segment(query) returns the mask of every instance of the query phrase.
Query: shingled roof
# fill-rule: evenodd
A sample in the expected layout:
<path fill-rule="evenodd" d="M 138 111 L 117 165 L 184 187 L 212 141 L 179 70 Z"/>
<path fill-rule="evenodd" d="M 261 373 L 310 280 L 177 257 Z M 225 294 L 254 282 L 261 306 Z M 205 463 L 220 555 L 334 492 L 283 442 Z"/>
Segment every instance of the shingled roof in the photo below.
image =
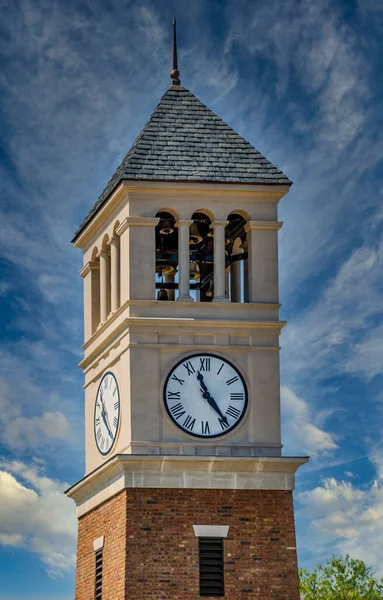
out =
<path fill-rule="evenodd" d="M 124 159 L 95 204 L 75 234 L 73 242 L 102 206 L 119 183 L 124 180 L 171 181 L 252 184 L 264 184 L 291 185 L 290 180 L 247 141 L 235 132 L 188 90 L 178 85 L 173 85 L 164 95 Z"/>

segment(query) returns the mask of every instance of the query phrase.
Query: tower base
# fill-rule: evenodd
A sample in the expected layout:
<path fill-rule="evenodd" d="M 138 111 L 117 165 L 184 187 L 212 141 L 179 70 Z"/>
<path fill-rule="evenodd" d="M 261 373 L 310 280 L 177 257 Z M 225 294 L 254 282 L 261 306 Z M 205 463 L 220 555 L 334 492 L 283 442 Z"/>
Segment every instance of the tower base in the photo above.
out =
<path fill-rule="evenodd" d="M 229 525 L 228 535 L 224 542 L 225 599 L 230 600 L 299 600 L 298 577 L 292 491 L 259 490 L 142 489 L 123 490 L 79 519 L 76 590 L 75 600 L 89 600 L 94 598 L 95 574 L 94 540 L 104 535 L 102 597 L 106 600 L 198 600 L 199 596 L 199 571 L 198 540 L 192 525 Z"/>

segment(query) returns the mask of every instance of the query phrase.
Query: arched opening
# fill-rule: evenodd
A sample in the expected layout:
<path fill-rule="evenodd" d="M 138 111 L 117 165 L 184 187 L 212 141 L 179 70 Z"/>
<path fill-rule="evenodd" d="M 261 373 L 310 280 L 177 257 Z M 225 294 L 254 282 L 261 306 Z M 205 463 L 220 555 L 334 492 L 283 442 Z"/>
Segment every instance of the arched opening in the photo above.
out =
<path fill-rule="evenodd" d="M 245 227 L 247 222 L 245 216 L 238 211 L 229 215 L 228 219 L 228 223 L 225 229 L 225 239 L 227 287 L 227 293 L 231 302 L 244 302 L 248 301 L 246 297 L 247 281 L 247 271 L 245 262 L 247 267 L 247 258 L 246 235 Z"/>
<path fill-rule="evenodd" d="M 178 295 L 178 230 L 176 226 L 176 217 L 168 211 L 162 210 L 155 215 L 160 219 L 155 229 L 155 241 L 156 255 L 155 270 L 156 296 L 157 300 L 168 300 L 173 301 L 177 299 Z"/>
<path fill-rule="evenodd" d="M 214 231 L 210 228 L 212 220 L 207 212 L 201 210 L 194 213 L 192 217 L 192 223 L 190 227 L 190 284 L 191 292 L 197 301 L 204 302 L 212 302 L 214 295 L 214 238 Z"/>

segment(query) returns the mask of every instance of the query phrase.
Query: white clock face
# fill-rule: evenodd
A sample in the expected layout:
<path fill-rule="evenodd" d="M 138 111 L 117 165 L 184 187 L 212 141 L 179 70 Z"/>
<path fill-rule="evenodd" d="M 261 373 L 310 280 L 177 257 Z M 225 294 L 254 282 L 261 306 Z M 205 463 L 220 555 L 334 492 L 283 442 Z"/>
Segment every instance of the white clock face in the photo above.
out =
<path fill-rule="evenodd" d="M 196 354 L 185 358 L 176 365 L 167 376 L 164 387 L 164 404 L 169 417 L 177 427 L 190 435 L 206 438 L 213 438 L 226 434 L 238 425 L 245 413 L 248 401 L 246 384 L 238 369 L 227 360 L 219 356 L 211 354 Z"/>
<path fill-rule="evenodd" d="M 99 452 L 103 455 L 107 455 L 111 450 L 117 435 L 120 413 L 120 401 L 118 385 L 115 377 L 112 372 L 107 372 L 103 376 L 99 386 L 95 401 L 94 418 L 94 429 L 95 441 Z"/>

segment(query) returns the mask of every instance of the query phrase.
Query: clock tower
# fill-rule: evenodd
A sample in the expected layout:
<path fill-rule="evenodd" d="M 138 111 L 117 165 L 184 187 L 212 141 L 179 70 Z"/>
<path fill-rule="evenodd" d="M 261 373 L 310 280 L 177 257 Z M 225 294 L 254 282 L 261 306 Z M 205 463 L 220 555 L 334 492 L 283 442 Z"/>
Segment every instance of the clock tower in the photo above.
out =
<path fill-rule="evenodd" d="M 292 184 L 284 174 L 180 84 L 174 22 L 172 83 L 122 162 L 74 237 L 74 245 L 83 251 L 84 309 L 84 357 L 80 364 L 85 376 L 85 477 L 66 492 L 76 502 L 79 524 L 75 600 L 195 600 L 201 597 L 221 597 L 231 600 L 299 600 L 292 492 L 297 468 L 308 459 L 282 456 L 280 422 L 279 334 L 285 323 L 279 320 L 278 271 L 278 204 Z"/>

